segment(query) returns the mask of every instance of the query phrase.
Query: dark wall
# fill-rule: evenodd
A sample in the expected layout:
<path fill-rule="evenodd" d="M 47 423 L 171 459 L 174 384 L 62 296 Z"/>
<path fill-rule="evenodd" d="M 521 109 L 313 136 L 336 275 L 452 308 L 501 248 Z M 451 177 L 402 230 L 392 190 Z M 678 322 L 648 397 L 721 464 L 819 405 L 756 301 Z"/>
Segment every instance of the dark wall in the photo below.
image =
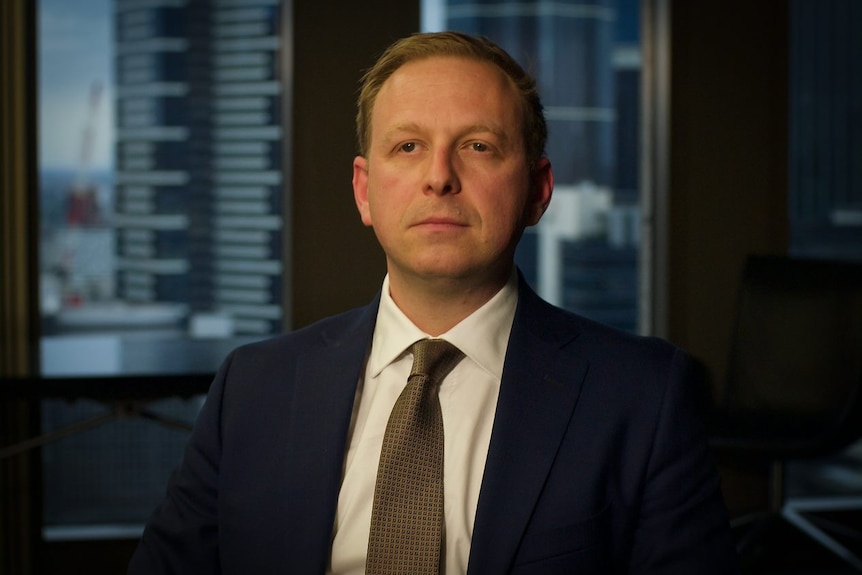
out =
<path fill-rule="evenodd" d="M 670 204 L 667 336 L 704 361 L 717 382 L 722 380 L 728 350 L 737 283 L 746 253 L 786 253 L 788 238 L 787 211 L 787 85 L 787 3 L 783 0 L 727 0 L 720 2 L 671 2 L 670 176 Z"/>
<path fill-rule="evenodd" d="M 385 260 L 372 231 L 361 224 L 352 195 L 352 162 L 356 152 L 354 133 L 355 101 L 361 74 L 390 43 L 400 37 L 419 30 L 419 2 L 415 0 L 393 4 L 384 0 L 323 2 L 295 0 L 294 23 L 295 28 L 293 104 L 294 134 L 292 207 L 293 255 L 293 327 L 300 327 L 318 319 L 368 302 L 377 291 L 385 273 Z"/>
<path fill-rule="evenodd" d="M 718 393 L 725 375 L 739 277 L 747 254 L 787 254 L 788 240 L 787 202 L 788 144 L 788 13 L 786 0 L 699 2 L 671 1 L 669 217 L 667 287 L 667 338 L 681 345 L 704 363 Z M 766 496 L 765 467 L 732 460 L 718 460 L 725 497 L 733 517 L 763 506 Z"/>

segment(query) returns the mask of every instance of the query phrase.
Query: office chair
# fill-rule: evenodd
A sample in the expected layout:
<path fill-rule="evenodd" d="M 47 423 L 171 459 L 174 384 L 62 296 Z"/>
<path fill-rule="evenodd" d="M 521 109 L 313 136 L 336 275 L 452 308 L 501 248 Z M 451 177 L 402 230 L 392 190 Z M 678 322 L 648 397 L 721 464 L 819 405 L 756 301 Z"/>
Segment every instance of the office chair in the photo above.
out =
<path fill-rule="evenodd" d="M 862 264 L 762 256 L 748 257 L 740 284 L 737 311 L 725 385 L 716 404 L 711 432 L 711 442 L 718 453 L 754 458 L 767 462 L 770 470 L 768 511 L 736 520 L 735 526 L 749 526 L 745 536 L 738 541 L 741 553 L 777 521 L 790 523 L 862 573 L 862 559 L 844 544 L 849 538 L 862 538 L 862 533 L 823 516 L 828 512 L 862 509 L 862 458 L 848 461 L 847 476 L 857 489 L 841 495 L 809 496 L 787 491 L 786 464 L 801 461 L 816 462 L 825 457 L 838 455 L 862 437 Z"/>

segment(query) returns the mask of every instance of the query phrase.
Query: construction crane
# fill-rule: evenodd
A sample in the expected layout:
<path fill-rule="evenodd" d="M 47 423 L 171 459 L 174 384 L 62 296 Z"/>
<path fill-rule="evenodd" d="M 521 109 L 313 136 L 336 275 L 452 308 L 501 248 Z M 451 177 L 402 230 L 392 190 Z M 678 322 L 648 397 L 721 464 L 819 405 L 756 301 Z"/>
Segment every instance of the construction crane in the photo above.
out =
<path fill-rule="evenodd" d="M 69 226 L 92 226 L 100 223 L 100 211 L 97 199 L 97 187 L 90 179 L 90 165 L 95 138 L 95 124 L 103 90 L 101 82 L 95 81 L 91 87 L 86 118 L 82 136 L 81 152 L 77 175 L 69 190 L 66 211 L 66 221 Z"/>

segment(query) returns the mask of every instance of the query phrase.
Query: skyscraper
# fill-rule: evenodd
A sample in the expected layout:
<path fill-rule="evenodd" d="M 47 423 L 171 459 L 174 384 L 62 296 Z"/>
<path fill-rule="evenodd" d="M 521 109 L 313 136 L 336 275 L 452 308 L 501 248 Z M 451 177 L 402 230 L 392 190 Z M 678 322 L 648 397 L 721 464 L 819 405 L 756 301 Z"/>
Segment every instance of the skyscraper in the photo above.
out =
<path fill-rule="evenodd" d="M 117 80 L 117 158 L 115 222 L 117 237 L 119 298 L 127 302 L 164 303 L 182 306 L 191 335 L 207 336 L 206 329 L 216 329 L 224 334 L 270 334 L 281 330 L 282 222 L 282 149 L 281 14 L 279 0 L 116 0 Z"/>
<path fill-rule="evenodd" d="M 504 0 L 477 3 L 458 0 L 447 0 L 445 7 L 445 27 L 487 36 L 508 50 L 537 80 L 545 108 L 549 134 L 547 152 L 554 165 L 555 190 L 551 208 L 536 228 L 527 229 L 515 259 L 527 278 L 548 301 L 626 330 L 637 330 L 639 216 L 638 161 L 640 74 L 637 3 L 623 0 L 602 0 L 591 2 L 515 2 Z"/>

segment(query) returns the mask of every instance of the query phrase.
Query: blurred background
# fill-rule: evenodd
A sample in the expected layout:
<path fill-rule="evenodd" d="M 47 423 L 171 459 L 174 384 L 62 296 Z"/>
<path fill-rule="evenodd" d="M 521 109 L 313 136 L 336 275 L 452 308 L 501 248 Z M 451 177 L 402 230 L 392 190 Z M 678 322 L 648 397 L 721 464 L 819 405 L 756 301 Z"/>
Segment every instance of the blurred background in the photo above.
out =
<path fill-rule="evenodd" d="M 565 308 L 625 330 L 665 337 L 689 350 L 704 368 L 713 413 L 716 456 L 746 569 L 750 573 L 840 573 L 861 571 L 862 471 L 858 429 L 842 422 L 840 437 L 812 450 L 808 441 L 847 418 L 862 381 L 862 328 L 854 263 L 862 260 L 862 4 L 854 0 L 674 1 L 670 0 L 512 1 L 413 0 L 407 3 L 285 0 L 9 0 L 0 9 L 2 84 L 0 244 L 0 573 L 121 573 L 147 517 L 162 494 L 215 369 L 232 348 L 370 301 L 385 274 L 382 253 L 355 213 L 350 188 L 355 98 L 360 74 L 392 40 L 418 30 L 456 29 L 488 36 L 508 50 L 537 78 L 546 109 L 556 184 L 551 209 L 520 244 L 516 263 L 543 297 Z M 805 267 L 800 277 L 772 271 L 776 286 L 806 285 L 806 303 L 847 283 L 832 311 L 847 321 L 811 329 L 826 351 L 842 351 L 841 388 L 804 433 L 782 387 L 805 370 L 779 365 L 783 356 L 807 357 L 814 343 L 769 355 L 759 346 L 769 335 L 759 331 L 743 344 L 751 257 L 846 263 L 837 270 Z M 758 394 L 741 424 L 732 401 L 755 387 L 746 377 L 779 389 L 775 403 Z M 799 304 L 787 304 L 758 325 L 800 326 L 804 320 L 786 320 Z M 791 519 L 813 500 L 827 512 L 809 528 Z M 775 416 L 764 407 L 787 414 L 793 430 L 761 440 Z M 823 374 L 797 380 L 818 391 L 806 405 L 826 396 Z M 826 526 L 838 528 L 832 545 L 817 534 Z M 826 277 L 816 286 L 797 278 Z"/>

